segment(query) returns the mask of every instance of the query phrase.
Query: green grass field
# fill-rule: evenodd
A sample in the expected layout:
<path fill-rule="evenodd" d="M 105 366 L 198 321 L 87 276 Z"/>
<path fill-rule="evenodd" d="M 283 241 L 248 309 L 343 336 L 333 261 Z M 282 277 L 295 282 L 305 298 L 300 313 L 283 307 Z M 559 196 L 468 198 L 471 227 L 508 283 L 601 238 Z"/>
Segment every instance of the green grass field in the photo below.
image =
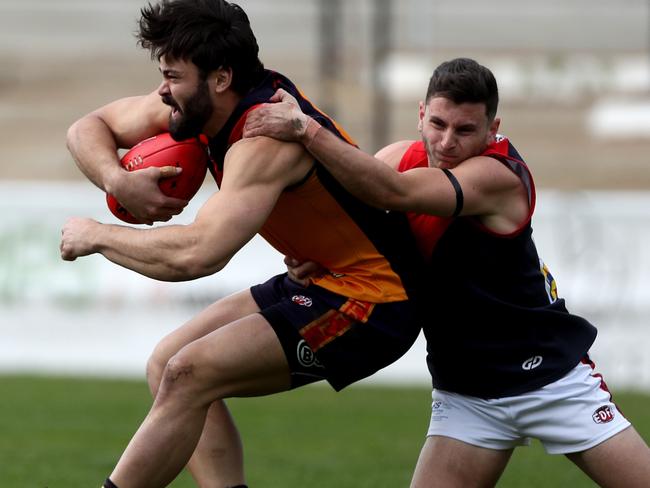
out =
<path fill-rule="evenodd" d="M 228 402 L 244 438 L 248 480 L 251 487 L 264 488 L 282 487 L 339 488 L 391 488 L 407 486 L 428 424 L 430 393 L 427 388 L 396 388 L 357 386 L 337 394 L 325 386 L 314 386 L 300 390 L 264 398 L 235 399 Z M 150 401 L 144 382 L 28 377 L 0 376 L 0 488 L 98 487 L 109 472 L 149 407 Z M 498 487 L 594 487 L 569 461 L 560 456 L 547 456 L 537 443 L 529 448 L 519 448 Z M 617 392 L 616 400 L 644 437 L 650 440 L 650 395 Z M 172 486 L 178 488 L 194 486 L 189 475 L 184 472 Z"/>

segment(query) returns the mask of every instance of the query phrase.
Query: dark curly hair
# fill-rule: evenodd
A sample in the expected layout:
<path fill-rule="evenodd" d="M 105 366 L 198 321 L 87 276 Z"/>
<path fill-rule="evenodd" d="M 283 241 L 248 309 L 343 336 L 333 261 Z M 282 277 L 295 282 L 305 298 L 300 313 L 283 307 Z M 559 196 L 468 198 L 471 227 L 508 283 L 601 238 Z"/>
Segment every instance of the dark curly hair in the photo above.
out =
<path fill-rule="evenodd" d="M 212 71 L 221 67 L 232 69 L 232 89 L 242 95 L 256 85 L 264 68 L 258 56 L 259 49 L 256 39 L 251 29 L 249 19 L 241 7 L 223 0 L 162 0 L 156 4 L 149 4 L 141 9 L 137 39 L 140 46 L 150 51 L 152 59 L 160 59 L 163 55 L 179 60 L 190 61 L 196 65 L 203 79 Z"/>

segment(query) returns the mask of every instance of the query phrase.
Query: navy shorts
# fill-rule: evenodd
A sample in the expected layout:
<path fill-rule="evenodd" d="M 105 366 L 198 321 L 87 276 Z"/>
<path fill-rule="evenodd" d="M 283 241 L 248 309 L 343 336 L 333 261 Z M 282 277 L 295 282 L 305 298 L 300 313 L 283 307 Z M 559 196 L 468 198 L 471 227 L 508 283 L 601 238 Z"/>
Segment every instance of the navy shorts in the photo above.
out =
<path fill-rule="evenodd" d="M 338 391 L 350 384 L 371 375 L 397 360 L 412 346 L 420 331 L 420 325 L 412 306 L 406 301 L 376 304 L 341 296 L 315 285 L 304 287 L 290 280 L 286 273 L 274 277 L 264 283 L 252 287 L 251 292 L 264 317 L 275 331 L 282 345 L 290 367 L 292 388 L 325 379 Z"/>

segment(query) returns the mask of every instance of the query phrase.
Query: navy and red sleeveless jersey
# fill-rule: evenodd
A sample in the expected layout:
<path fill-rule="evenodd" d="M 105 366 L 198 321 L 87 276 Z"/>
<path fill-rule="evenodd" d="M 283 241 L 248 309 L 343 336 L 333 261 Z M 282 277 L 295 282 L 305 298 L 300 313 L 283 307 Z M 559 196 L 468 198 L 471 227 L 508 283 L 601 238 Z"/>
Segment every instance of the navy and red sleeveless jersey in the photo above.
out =
<path fill-rule="evenodd" d="M 444 218 L 410 214 L 411 226 L 422 251 L 430 257 L 427 289 L 432 306 L 423 324 L 427 343 L 427 362 L 435 388 L 484 398 L 496 398 L 515 395 L 536 389 L 559 379 L 576 365 L 587 353 L 596 336 L 596 328 L 584 319 L 568 312 L 563 299 L 558 298 L 555 281 L 538 255 L 532 236 L 531 218 L 535 207 L 535 188 L 531 173 L 519 154 L 506 137 L 500 137 L 482 154 L 498 160 L 519 176 L 528 193 L 530 209 L 527 220 L 513 233 L 506 235 L 497 234 L 484 227 L 475 217 Z M 416 142 L 406 152 L 399 167 L 400 171 L 427 165 L 427 157 L 422 142 Z"/>
<path fill-rule="evenodd" d="M 259 233 L 280 252 L 298 259 L 318 262 L 331 272 L 311 280 L 317 285 L 344 296 L 371 303 L 397 302 L 412 298 L 421 287 L 418 282 L 418 275 L 421 271 L 421 261 L 405 215 L 400 213 L 388 213 L 365 204 L 348 193 L 318 161 L 314 161 L 314 167 L 302 182 L 284 190 Z M 221 181 L 225 155 L 231 145 L 240 139 L 247 114 L 261 104 L 267 102 L 278 88 L 283 88 L 297 99 L 303 112 L 317 120 L 321 125 L 351 144 L 350 139 L 335 122 L 317 109 L 290 80 L 277 72 L 266 70 L 258 85 L 243 97 L 220 132 L 210 140 L 209 147 L 213 165 L 210 169 L 219 185 Z M 236 164 L 247 164 L 244 160 Z"/>

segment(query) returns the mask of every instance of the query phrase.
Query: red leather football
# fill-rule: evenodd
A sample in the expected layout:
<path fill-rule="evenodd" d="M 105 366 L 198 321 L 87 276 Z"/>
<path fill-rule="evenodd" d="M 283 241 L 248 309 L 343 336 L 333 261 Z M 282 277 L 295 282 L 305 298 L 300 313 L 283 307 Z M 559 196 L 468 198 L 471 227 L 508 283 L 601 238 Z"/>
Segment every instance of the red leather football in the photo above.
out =
<path fill-rule="evenodd" d="M 135 171 L 153 166 L 159 167 L 172 166 L 181 167 L 182 171 L 179 175 L 160 179 L 159 184 L 160 189 L 165 195 L 186 200 L 190 200 L 199 190 L 204 180 L 207 171 L 208 159 L 207 145 L 209 140 L 203 135 L 197 138 L 188 139 L 183 141 L 175 141 L 169 133 L 163 133 L 144 140 L 133 147 L 121 158 L 121 164 L 128 171 Z M 141 223 L 122 206 L 113 195 L 107 194 L 107 204 L 113 215 L 126 222 L 136 224 Z"/>

